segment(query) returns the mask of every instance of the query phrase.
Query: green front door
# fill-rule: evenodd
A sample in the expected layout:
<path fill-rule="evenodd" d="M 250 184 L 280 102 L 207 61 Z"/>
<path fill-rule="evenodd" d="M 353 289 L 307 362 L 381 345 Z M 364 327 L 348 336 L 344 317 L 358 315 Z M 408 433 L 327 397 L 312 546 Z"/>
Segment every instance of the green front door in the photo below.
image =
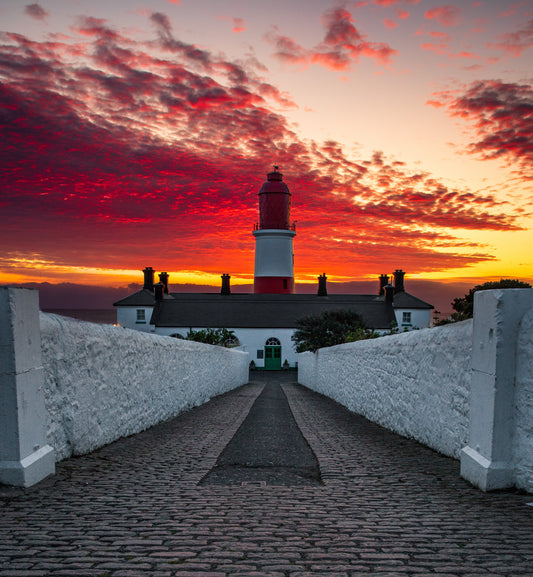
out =
<path fill-rule="evenodd" d="M 270 346 L 266 345 L 265 348 L 265 370 L 281 370 L 281 346 Z"/>

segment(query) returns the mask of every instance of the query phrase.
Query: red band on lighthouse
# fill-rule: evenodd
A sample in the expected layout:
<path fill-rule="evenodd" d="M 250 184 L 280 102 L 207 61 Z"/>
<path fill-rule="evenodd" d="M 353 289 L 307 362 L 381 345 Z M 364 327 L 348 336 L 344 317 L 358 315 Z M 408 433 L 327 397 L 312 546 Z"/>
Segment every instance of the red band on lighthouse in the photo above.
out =
<path fill-rule="evenodd" d="M 294 279 L 289 277 L 281 278 L 283 277 L 255 277 L 254 282 L 254 293 L 273 294 L 292 294 L 294 291 Z"/>

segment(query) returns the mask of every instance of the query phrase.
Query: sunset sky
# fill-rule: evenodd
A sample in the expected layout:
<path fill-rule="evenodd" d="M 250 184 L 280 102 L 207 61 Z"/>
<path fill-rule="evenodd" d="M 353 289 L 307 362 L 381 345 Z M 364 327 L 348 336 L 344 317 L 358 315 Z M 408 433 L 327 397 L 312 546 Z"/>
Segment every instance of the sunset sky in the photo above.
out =
<path fill-rule="evenodd" d="M 533 1 L 471 0 L 452 3 L 430 0 L 373 0 L 346 2 L 319 0 L 43 0 L 38 3 L 3 0 L 0 4 L 0 284 L 35 282 L 95 284 L 117 287 L 141 281 L 144 266 L 169 272 L 173 283 L 219 284 L 221 273 L 231 273 L 233 284 L 250 284 L 253 278 L 254 236 L 259 188 L 274 164 L 278 165 L 292 194 L 292 219 L 297 221 L 295 272 L 297 282 L 313 282 L 324 271 L 331 282 L 366 280 L 402 267 L 409 277 L 473 283 L 505 277 L 533 280 L 533 217 L 531 211 L 533 175 Z"/>

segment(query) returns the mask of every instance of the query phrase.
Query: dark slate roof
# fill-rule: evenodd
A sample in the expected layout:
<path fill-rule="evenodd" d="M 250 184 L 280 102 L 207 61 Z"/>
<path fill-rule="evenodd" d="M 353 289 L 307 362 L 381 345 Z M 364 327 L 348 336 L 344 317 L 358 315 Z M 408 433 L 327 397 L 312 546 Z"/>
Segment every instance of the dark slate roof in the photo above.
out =
<path fill-rule="evenodd" d="M 403 309 L 403 308 L 412 309 L 433 309 L 434 306 L 406 292 L 397 292 L 394 296 L 393 304 L 394 308 L 398 308 Z"/>
<path fill-rule="evenodd" d="M 155 299 L 154 292 L 147 289 L 143 289 L 126 297 L 114 303 L 113 306 L 153 306 L 155 303 Z"/>
<path fill-rule="evenodd" d="M 305 316 L 321 314 L 328 310 L 353 310 L 359 314 L 367 326 L 376 329 L 388 329 L 395 318 L 393 308 L 385 303 L 383 299 L 374 295 L 342 295 L 334 294 L 325 297 L 307 294 L 237 294 L 224 295 L 213 293 L 206 294 L 194 293 L 173 293 L 173 299 L 164 300 L 156 305 L 150 322 L 158 327 L 216 328 L 296 328 L 298 320 Z"/>

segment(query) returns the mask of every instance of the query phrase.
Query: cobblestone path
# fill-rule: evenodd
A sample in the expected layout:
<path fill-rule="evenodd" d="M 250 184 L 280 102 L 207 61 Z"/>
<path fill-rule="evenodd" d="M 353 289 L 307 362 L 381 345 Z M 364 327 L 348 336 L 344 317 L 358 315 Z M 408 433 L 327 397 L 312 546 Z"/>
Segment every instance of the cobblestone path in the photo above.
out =
<path fill-rule="evenodd" d="M 202 484 L 239 485 L 253 482 L 266 485 L 320 485 L 320 471 L 316 457 L 303 436 L 294 418 L 286 397 L 279 383 L 275 382 L 267 382 L 240 427 L 219 457 L 215 468 L 202 480 Z"/>
<path fill-rule="evenodd" d="M 533 505 L 533 496 L 507 492 L 483 494 L 459 478 L 459 463 L 395 435 L 351 413 L 331 401 L 291 382 L 287 374 L 277 374 L 299 427 L 318 459 L 323 486 L 263 486 L 259 483 L 231 486 L 199 485 L 243 421 L 270 375 L 257 373 L 250 384 L 140 434 L 116 442 L 96 452 L 58 464 L 56 475 L 29 489 L 0 487 L 0 577 L 68 576 L 73 577 L 226 577 L 239 575 L 253 577 L 457 576 L 486 577 L 533 576 Z"/>

